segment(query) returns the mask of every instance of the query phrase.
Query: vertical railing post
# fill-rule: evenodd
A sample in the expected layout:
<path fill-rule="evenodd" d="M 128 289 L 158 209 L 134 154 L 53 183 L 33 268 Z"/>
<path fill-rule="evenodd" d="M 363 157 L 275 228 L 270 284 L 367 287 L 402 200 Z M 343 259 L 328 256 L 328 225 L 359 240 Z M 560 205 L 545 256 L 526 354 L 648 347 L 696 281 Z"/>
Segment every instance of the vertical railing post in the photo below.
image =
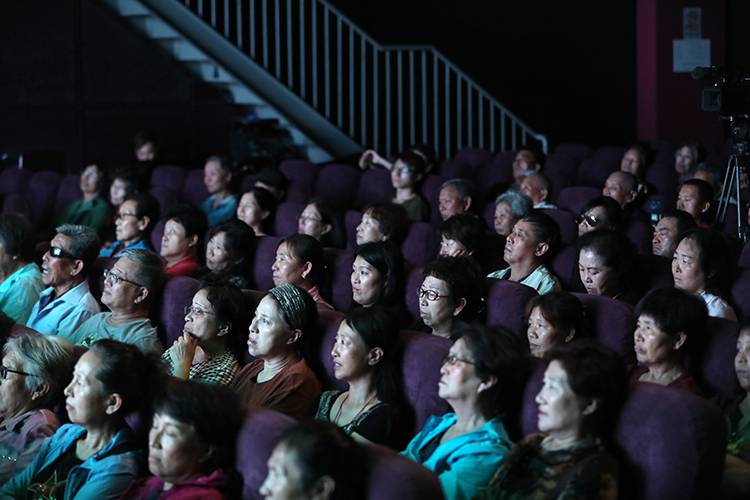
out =
<path fill-rule="evenodd" d="M 444 155 L 445 159 L 450 157 L 450 143 L 451 139 L 450 134 L 451 127 L 450 118 L 450 77 L 448 64 L 444 62 L 445 70 L 445 120 L 444 124 L 445 128 L 445 134 Z"/>
<path fill-rule="evenodd" d="M 404 147 L 403 142 L 403 82 L 402 71 L 403 59 L 402 55 L 403 53 L 400 49 L 397 53 L 397 120 L 398 124 L 397 128 L 398 138 L 398 152 L 402 151 Z"/>
<path fill-rule="evenodd" d="M 433 52 L 433 114 L 434 112 L 433 121 L 433 139 L 435 151 L 439 156 L 440 152 L 439 125 L 439 87 L 438 83 L 439 79 L 438 69 L 439 63 L 437 53 Z"/>
<path fill-rule="evenodd" d="M 377 150 L 380 146 L 379 137 L 379 118 L 380 114 L 379 109 L 379 91 L 380 87 L 379 78 L 379 50 L 377 46 L 373 45 L 372 51 L 373 53 L 373 142 L 372 146 Z"/>
<path fill-rule="evenodd" d="M 390 51 L 386 50 L 385 53 L 385 68 L 386 112 L 385 125 L 386 147 L 386 153 L 388 156 L 392 156 L 391 146 L 391 142 L 393 127 L 391 120 L 391 80 L 390 76 L 391 72 L 391 62 Z"/>
<path fill-rule="evenodd" d="M 243 35 L 242 24 L 242 0 L 236 0 L 237 12 L 237 20 L 236 24 L 237 38 L 237 44 L 241 51 L 243 47 L 243 40 L 242 33 Z"/>
<path fill-rule="evenodd" d="M 336 37 L 337 45 L 337 63 L 336 67 L 337 77 L 337 123 L 339 128 L 343 128 L 343 72 L 342 49 L 342 22 L 341 17 L 337 17 L 337 39 Z"/>
<path fill-rule="evenodd" d="M 361 81 L 360 84 L 361 96 L 360 103 L 361 129 L 360 142 L 363 146 L 367 144 L 367 138 L 366 136 L 367 132 L 366 123 L 367 119 L 366 92 L 366 41 L 364 36 L 360 36 L 360 70 L 361 72 L 360 77 Z"/>
<path fill-rule="evenodd" d="M 354 31 L 351 24 L 347 24 L 349 36 L 349 62 L 348 66 L 349 88 L 349 133 L 350 137 L 354 137 L 355 133 L 355 94 L 354 90 L 355 86 L 354 67 Z"/>
<path fill-rule="evenodd" d="M 473 85 L 467 81 L 467 132 L 468 134 L 466 147 L 474 147 L 473 140 L 473 105 L 472 101 Z"/>
<path fill-rule="evenodd" d="M 329 14 L 327 5 L 325 3 L 323 8 L 324 22 L 323 36 L 324 42 L 324 80 L 325 108 L 325 114 L 328 119 L 331 119 L 330 100 L 330 53 L 329 19 L 330 15 Z"/>
<path fill-rule="evenodd" d="M 305 48 L 305 0 L 300 0 L 299 3 L 300 18 L 299 29 L 299 50 L 300 68 L 299 72 L 300 84 L 300 94 L 303 99 L 306 99 L 306 70 L 305 63 L 306 59 Z"/>
<path fill-rule="evenodd" d="M 294 87 L 293 70 L 293 46 L 292 23 L 292 9 L 291 0 L 287 0 L 286 5 L 286 17 L 287 21 L 286 25 L 287 37 L 287 85 L 290 89 Z"/>
<path fill-rule="evenodd" d="M 457 73 L 456 80 L 456 92 L 457 110 L 456 115 L 457 119 L 456 136 L 456 151 L 459 151 L 463 146 L 463 130 L 462 87 L 462 77 Z"/>
<path fill-rule="evenodd" d="M 281 41 L 280 40 L 280 0 L 274 0 L 274 25 L 275 29 L 274 38 L 274 51 L 275 71 L 276 75 L 279 80 L 281 79 L 281 63 L 280 59 L 281 51 L 280 45 Z"/>
<path fill-rule="evenodd" d="M 410 144 L 415 144 L 415 130 L 416 126 L 415 111 L 415 82 L 414 59 L 414 50 L 409 50 L 409 94 L 410 118 L 409 122 L 410 136 Z"/>

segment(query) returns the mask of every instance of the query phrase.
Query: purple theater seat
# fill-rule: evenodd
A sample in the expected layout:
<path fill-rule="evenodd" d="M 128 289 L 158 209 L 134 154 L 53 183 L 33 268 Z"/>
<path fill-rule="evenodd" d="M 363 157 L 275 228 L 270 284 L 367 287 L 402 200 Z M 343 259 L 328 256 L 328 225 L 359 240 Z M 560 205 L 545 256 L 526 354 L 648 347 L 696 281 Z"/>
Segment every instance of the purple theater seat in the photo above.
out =
<path fill-rule="evenodd" d="M 711 403 L 686 391 L 645 383 L 632 390 L 621 411 L 615 435 L 615 440 L 625 461 L 620 476 L 621 498 L 637 498 L 645 500 L 682 499 L 701 499 L 714 498 L 718 490 L 724 462 L 726 439 L 725 422 L 718 408 Z"/>
<path fill-rule="evenodd" d="M 350 209 L 346 211 L 344 220 L 345 228 L 346 249 L 349 251 L 353 251 L 356 247 L 356 227 L 360 224 L 362 216 L 362 212 Z"/>
<path fill-rule="evenodd" d="M 730 295 L 732 304 L 740 320 L 741 319 L 750 317 L 750 269 L 740 269 L 736 277 L 732 286 Z"/>
<path fill-rule="evenodd" d="M 592 199 L 602 195 L 602 189 L 593 187 L 577 185 L 565 188 L 560 191 L 558 196 L 557 203 L 559 208 L 570 212 L 574 214 L 580 214 L 588 202 Z"/>
<path fill-rule="evenodd" d="M 521 432 L 523 436 L 539 432 L 538 425 L 538 406 L 535 400 L 543 385 L 543 377 L 546 370 L 546 363 L 533 357 L 531 370 L 523 391 L 520 418 L 520 424 Z"/>
<path fill-rule="evenodd" d="M 274 286 L 271 267 L 275 258 L 277 246 L 282 238 L 274 236 L 264 236 L 257 239 L 253 272 L 253 276 L 255 288 L 262 291 L 266 291 Z"/>
<path fill-rule="evenodd" d="M 482 210 L 482 217 L 487 227 L 494 231 L 494 222 L 495 206 L 494 202 L 488 202 Z"/>
<path fill-rule="evenodd" d="M 492 202 L 497 195 L 513 183 L 512 166 L 513 158 L 510 158 L 510 164 L 503 161 L 497 161 L 498 157 L 504 158 L 505 153 L 498 153 L 492 163 L 477 167 L 473 173 L 473 181 L 478 191 L 480 200 Z"/>
<path fill-rule="evenodd" d="M 439 174 L 449 179 L 460 178 L 472 178 L 473 169 L 472 166 L 455 159 L 453 160 L 446 160 L 441 163 L 438 169 Z"/>
<path fill-rule="evenodd" d="M 21 214 L 30 219 L 31 218 L 30 213 L 31 213 L 30 204 L 23 193 L 6 193 L 2 200 L 2 213 L 14 213 Z"/>
<path fill-rule="evenodd" d="M 575 180 L 575 176 L 571 176 L 560 170 L 551 170 L 549 171 L 545 170 L 541 173 L 547 178 L 550 183 L 550 191 L 548 197 L 548 201 L 556 205 L 561 190 L 568 187 L 572 186 Z"/>
<path fill-rule="evenodd" d="M 497 153 L 492 159 L 490 164 L 498 171 L 500 172 L 499 180 L 504 183 L 510 184 L 514 181 L 513 174 L 513 163 L 517 153 L 517 151 L 513 150 L 511 151 L 502 151 Z"/>
<path fill-rule="evenodd" d="M 439 500 L 444 498 L 437 476 L 433 473 L 414 461 L 402 456 L 390 449 L 377 445 L 366 446 L 370 474 L 368 479 L 367 494 L 367 500 Z"/>
<path fill-rule="evenodd" d="M 491 161 L 492 157 L 491 153 L 484 149 L 467 147 L 458 151 L 454 157 L 454 161 L 468 166 L 474 169 Z"/>
<path fill-rule="evenodd" d="M 741 392 L 734 367 L 734 359 L 737 352 L 737 340 L 739 333 L 739 323 L 721 318 L 709 317 L 706 330 L 707 336 L 705 350 L 700 360 L 695 361 L 700 363 L 696 368 L 700 372 L 704 389 L 709 396 L 717 394 L 730 398 Z"/>
<path fill-rule="evenodd" d="M 678 177 L 674 167 L 674 156 L 671 154 L 671 161 L 666 163 L 661 163 L 657 162 L 652 165 L 646 170 L 645 177 L 646 184 L 652 188 L 654 194 L 662 195 L 671 199 L 675 198 L 677 193 Z"/>
<path fill-rule="evenodd" d="M 256 180 L 256 176 L 247 174 L 243 176 L 241 180 L 240 187 L 242 193 L 249 191 L 254 185 Z"/>
<path fill-rule="evenodd" d="M 174 165 L 159 165 L 154 168 L 151 175 L 150 183 L 150 187 L 157 187 L 166 188 L 176 193 L 181 193 L 183 190 L 187 169 L 183 167 Z"/>
<path fill-rule="evenodd" d="M 298 221 L 299 217 L 306 205 L 303 203 L 291 201 L 280 203 L 276 210 L 273 227 L 274 235 L 284 237 L 297 233 L 298 227 Z"/>
<path fill-rule="evenodd" d="M 550 263 L 549 268 L 554 275 L 559 279 L 564 290 L 571 291 L 583 291 L 584 289 L 580 279 L 578 268 L 578 251 L 574 245 L 566 245 L 558 251 Z"/>
<path fill-rule="evenodd" d="M 392 197 L 394 190 L 391 181 L 391 176 L 389 171 L 382 169 L 371 169 L 364 172 L 360 179 L 355 202 L 355 207 L 363 208 L 372 203 L 385 201 Z"/>
<path fill-rule="evenodd" d="M 165 284 L 159 304 L 159 325 L 163 339 L 165 348 L 169 348 L 176 339 L 181 336 L 184 325 L 185 307 L 191 304 L 193 296 L 199 288 L 199 282 L 193 278 L 182 276 L 170 277 Z"/>
<path fill-rule="evenodd" d="M 186 173 L 181 196 L 181 200 L 199 207 L 204 200 L 209 196 L 208 192 L 203 181 L 204 173 L 203 169 L 192 169 Z"/>
<path fill-rule="evenodd" d="M 419 309 L 419 298 L 417 293 L 423 281 L 422 275 L 424 268 L 422 267 L 414 267 L 409 271 L 406 282 L 405 289 L 405 303 L 408 311 L 412 318 L 416 321 L 420 320 Z"/>
<path fill-rule="evenodd" d="M 39 171 L 31 175 L 27 186 L 26 197 L 29 202 L 30 217 L 33 225 L 38 228 L 47 226 L 53 215 L 57 191 L 62 178 L 61 173 L 50 171 Z"/>
<path fill-rule="evenodd" d="M 331 304 L 337 311 L 349 311 L 354 304 L 352 296 L 351 277 L 354 258 L 353 253 L 347 252 L 337 253 L 330 271 L 331 275 L 332 291 Z"/>
<path fill-rule="evenodd" d="M 553 153 L 555 155 L 565 156 L 574 160 L 579 163 L 585 159 L 591 157 L 593 154 L 593 150 L 587 145 L 579 143 L 561 143 L 556 146 Z"/>
<path fill-rule="evenodd" d="M 429 204 L 431 210 L 430 215 L 430 223 L 437 226 L 442 222 L 442 220 L 439 212 L 438 203 L 439 192 L 442 185 L 448 178 L 441 175 L 429 175 L 423 179 L 420 189 L 424 200 Z"/>
<path fill-rule="evenodd" d="M 553 218 L 559 226 L 562 245 L 574 245 L 578 235 L 578 227 L 575 221 L 575 216 L 571 213 L 567 211 L 558 209 L 544 209 L 543 212 Z"/>
<path fill-rule="evenodd" d="M 13 166 L 9 166 L 0 171 L 0 194 L 16 193 L 22 195 L 26 193 L 27 183 L 31 175 L 30 171 L 22 169 Z"/>
<path fill-rule="evenodd" d="M 750 268 L 750 241 L 743 246 L 742 250 L 738 259 L 737 265 L 739 268 L 746 269 Z"/>
<path fill-rule="evenodd" d="M 673 279 L 671 271 L 671 259 L 651 254 L 646 255 L 637 255 L 637 275 L 645 281 L 642 283 L 644 290 L 649 290 L 656 288 L 673 285 Z"/>
<path fill-rule="evenodd" d="M 570 182 L 574 182 L 577 175 L 578 167 L 580 161 L 574 158 L 556 153 L 553 153 L 546 158 L 542 172 L 546 177 L 553 173 L 559 173 Z"/>
<path fill-rule="evenodd" d="M 160 186 L 153 186 L 149 189 L 149 193 L 158 201 L 159 209 L 159 218 L 163 217 L 174 207 L 179 203 L 179 191 L 175 191 L 170 188 Z"/>
<path fill-rule="evenodd" d="M 626 235 L 629 240 L 634 246 L 638 254 L 644 255 L 648 255 L 652 253 L 653 227 L 645 220 L 637 219 L 629 221 L 626 227 Z"/>
<path fill-rule="evenodd" d="M 336 311 L 321 311 L 316 326 L 316 337 L 317 342 L 310 342 L 307 344 L 310 354 L 307 358 L 311 363 L 311 367 L 318 375 L 325 389 L 330 389 L 347 390 L 347 384 L 335 378 L 331 354 L 335 341 L 335 337 L 341 322 L 345 316 L 343 313 Z"/>
<path fill-rule="evenodd" d="M 82 193 L 80 189 L 80 176 L 76 174 L 68 174 L 62 178 L 59 184 L 54 205 L 54 209 L 55 213 L 62 213 L 69 204 L 82 197 Z M 109 194 L 107 191 L 106 196 L 108 200 Z"/>
<path fill-rule="evenodd" d="M 153 228 L 150 235 L 149 234 L 149 239 L 155 252 L 158 254 L 160 253 L 161 245 L 161 241 L 163 236 L 165 225 L 166 220 L 159 220 Z"/>
<path fill-rule="evenodd" d="M 619 168 L 619 163 L 612 163 L 595 158 L 585 159 L 579 166 L 576 181 L 576 185 L 596 187 L 601 188 L 610 174 Z"/>
<path fill-rule="evenodd" d="M 314 185 L 318 172 L 318 168 L 315 164 L 303 159 L 289 159 L 287 160 L 283 160 L 279 165 L 279 169 L 289 181 L 300 181 L 306 183 L 311 186 Z"/>
<path fill-rule="evenodd" d="M 322 198 L 334 205 L 345 208 L 351 206 L 356 195 L 359 183 L 360 171 L 356 168 L 352 166 L 341 164 L 331 164 L 322 168 L 318 174 L 315 184 L 315 196 Z"/>
<path fill-rule="evenodd" d="M 411 224 L 401 248 L 404 260 L 413 266 L 423 266 L 432 260 L 437 254 L 437 234 L 433 226 L 423 222 L 416 222 Z"/>
<path fill-rule="evenodd" d="M 506 240 L 506 238 L 494 232 L 486 232 L 479 244 L 474 256 L 484 275 L 508 267 L 508 264 L 503 260 L 503 256 Z"/>
<path fill-rule="evenodd" d="M 525 311 L 526 305 L 530 299 L 537 295 L 535 290 L 525 285 L 507 280 L 491 280 L 488 287 L 487 308 L 487 325 L 497 325 L 505 327 L 519 337 L 526 338 L 526 322 Z"/>
<path fill-rule="evenodd" d="M 626 151 L 626 147 L 616 146 L 602 146 L 596 150 L 592 156 L 593 158 L 608 164 L 615 166 L 615 169 L 619 169 L 622 157 Z"/>
<path fill-rule="evenodd" d="M 634 359 L 634 344 L 633 335 L 635 323 L 634 311 L 633 307 L 626 303 L 609 297 L 593 295 L 582 293 L 573 294 L 580 300 L 585 307 L 595 337 L 598 342 L 618 353 L 625 362 L 631 363 Z"/>

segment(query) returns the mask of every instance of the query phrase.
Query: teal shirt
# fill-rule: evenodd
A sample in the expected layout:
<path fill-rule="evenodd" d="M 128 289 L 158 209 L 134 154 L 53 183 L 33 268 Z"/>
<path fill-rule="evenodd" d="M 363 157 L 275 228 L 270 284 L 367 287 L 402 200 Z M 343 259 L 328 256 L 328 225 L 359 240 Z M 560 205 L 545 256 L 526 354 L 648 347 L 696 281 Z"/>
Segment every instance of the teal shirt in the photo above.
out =
<path fill-rule="evenodd" d="M 41 292 L 45 287 L 42 281 L 42 276 L 39 267 L 33 262 L 22 267 L 9 276 L 0 286 L 0 309 L 18 324 L 25 324 L 30 315 L 35 303 L 39 300 L 39 296 Z"/>
<path fill-rule="evenodd" d="M 530 287 L 536 290 L 539 295 L 543 295 L 555 291 L 561 291 L 562 289 L 558 279 L 542 264 L 519 283 Z M 488 278 L 499 279 L 509 279 L 511 271 L 509 267 L 505 269 L 493 272 L 487 275 Z"/>
<path fill-rule="evenodd" d="M 159 340 L 156 328 L 152 326 L 150 320 L 146 318 L 136 320 L 118 325 L 114 325 L 108 322 L 111 312 L 103 312 L 94 315 L 81 324 L 78 328 L 66 335 L 67 339 L 76 345 L 89 346 L 94 342 L 101 339 L 110 339 L 133 345 L 146 353 L 162 354 L 163 349 Z"/>
<path fill-rule="evenodd" d="M 456 416 L 453 412 L 440 416 L 431 416 L 423 428 L 413 439 L 401 454 L 421 464 L 435 473 L 438 477 L 446 500 L 454 500 L 471 499 L 485 489 L 497 469 L 510 450 L 512 443 L 501 420 L 497 418 L 489 420 L 486 424 L 472 432 L 448 440 L 436 446 L 429 456 L 424 456 L 432 441 L 438 439 L 456 422 Z"/>
<path fill-rule="evenodd" d="M 105 228 L 109 214 L 109 204 L 103 199 L 98 197 L 86 202 L 82 199 L 77 200 L 68 205 L 62 215 L 56 221 L 56 225 L 69 223 L 70 224 L 86 225 L 92 228 L 101 236 Z"/>

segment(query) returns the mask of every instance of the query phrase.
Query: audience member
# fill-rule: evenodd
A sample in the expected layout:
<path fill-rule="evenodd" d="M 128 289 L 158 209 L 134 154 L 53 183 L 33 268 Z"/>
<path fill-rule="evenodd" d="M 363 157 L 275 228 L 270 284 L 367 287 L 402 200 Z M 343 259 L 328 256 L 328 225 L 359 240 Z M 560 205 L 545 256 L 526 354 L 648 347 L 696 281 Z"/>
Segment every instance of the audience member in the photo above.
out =
<path fill-rule="evenodd" d="M 616 231 L 621 229 L 622 222 L 621 207 L 615 200 L 607 196 L 601 196 L 592 199 L 587 204 L 582 214 L 578 216 L 577 220 L 579 237 L 587 233 L 596 229 L 608 229 Z"/>
<path fill-rule="evenodd" d="M 109 191 L 109 201 L 115 212 L 126 199 L 137 191 L 138 187 L 137 179 L 135 174 L 130 168 L 119 168 L 112 173 Z"/>
<path fill-rule="evenodd" d="M 231 168 L 227 159 L 217 156 L 211 156 L 206 161 L 204 168 L 204 183 L 209 196 L 201 205 L 202 210 L 206 214 L 209 227 L 214 227 L 230 220 L 235 214 L 238 205 L 236 196 L 231 193 L 230 185 L 232 178 Z"/>
<path fill-rule="evenodd" d="M 633 175 L 639 183 L 643 182 L 648 164 L 649 152 L 645 146 L 640 144 L 633 144 L 628 147 L 622 157 L 619 170 Z"/>
<path fill-rule="evenodd" d="M 152 249 L 149 236 L 152 229 L 158 219 L 159 209 L 158 201 L 148 193 L 137 193 L 128 196 L 118 209 L 115 219 L 115 231 L 116 241 L 99 252 L 99 257 L 121 257 L 125 250 L 134 249 Z"/>
<path fill-rule="evenodd" d="M 378 153 L 371 149 L 365 151 L 360 157 L 358 161 L 359 167 L 364 170 L 378 166 L 386 169 L 392 171 L 395 162 L 391 162 L 377 154 Z M 433 147 L 428 144 L 412 144 L 406 150 L 417 155 L 423 160 L 425 167 L 425 173 L 431 172 L 435 165 L 436 161 L 436 155 Z"/>
<path fill-rule="evenodd" d="M 402 244 L 406 235 L 409 226 L 408 217 L 404 208 L 400 205 L 393 203 L 376 203 L 366 207 L 362 215 L 361 221 L 356 230 L 356 244 L 361 245 L 368 243 L 382 241 L 391 241 L 398 245 Z"/>
<path fill-rule="evenodd" d="M 602 191 L 602 195 L 609 197 L 616 201 L 620 206 L 624 210 L 632 204 L 636 199 L 638 195 L 638 181 L 635 175 L 625 171 L 615 171 L 608 176 Z"/>
<path fill-rule="evenodd" d="M 533 297 L 527 304 L 527 337 L 531 355 L 537 358 L 545 358 L 552 349 L 559 345 L 566 344 L 576 339 L 585 338 L 589 332 L 585 320 L 584 307 L 577 297 L 565 291 L 559 291 Z"/>
<path fill-rule="evenodd" d="M 695 227 L 695 221 L 691 215 L 681 210 L 670 210 L 662 214 L 654 229 L 652 244 L 653 254 L 659 256 L 667 258 L 671 260 L 682 235 Z"/>
<path fill-rule="evenodd" d="M 271 192 L 261 187 L 253 187 L 251 190 L 243 194 L 237 207 L 237 218 L 251 228 L 256 236 L 265 236 L 270 232 L 268 227 L 274 219 L 273 215 L 276 209 L 276 200 Z"/>
<path fill-rule="evenodd" d="M 23 215 L 12 213 L 5 213 L 0 215 L 0 310 L 17 323 L 22 324 L 26 323 L 34 305 L 37 301 L 44 286 L 42 275 L 38 265 L 33 262 L 34 255 L 33 234 L 32 226 Z"/>
<path fill-rule="evenodd" d="M 556 209 L 557 207 L 548 200 L 551 193 L 551 186 L 550 182 L 543 174 L 536 172 L 531 172 L 526 174 L 520 184 L 520 192 L 530 198 L 533 204 L 533 208 L 538 209 Z"/>
<path fill-rule="evenodd" d="M 318 310 L 333 310 L 333 308 L 321 295 L 318 284 L 321 279 L 321 275 L 324 269 L 323 250 L 319 241 L 312 237 L 304 234 L 295 234 L 281 240 L 277 248 L 275 258 L 271 268 L 274 285 L 279 286 L 286 283 L 296 285 L 307 291 L 316 303 Z"/>
<path fill-rule="evenodd" d="M 96 259 L 99 248 L 99 240 L 94 230 L 86 226 L 74 225 L 63 225 L 56 228 L 57 233 L 51 241 L 49 250 L 42 257 L 42 281 L 47 288 L 42 291 L 29 316 L 26 326 L 44 334 L 58 335 L 66 337 L 72 335 L 83 322 L 100 311 L 99 305 L 90 292 L 87 276 Z"/>
<path fill-rule="evenodd" d="M 674 168 L 678 175 L 678 181 L 681 183 L 691 178 L 695 167 L 702 161 L 704 155 L 702 146 L 697 143 L 686 143 L 679 145 L 675 152 L 675 159 Z"/>
<path fill-rule="evenodd" d="M 513 174 L 516 186 L 520 186 L 523 179 L 526 175 L 532 172 L 540 172 L 544 161 L 543 154 L 536 148 L 529 146 L 521 146 L 517 152 L 512 164 Z"/>
<path fill-rule="evenodd" d="M 224 282 L 232 284 L 244 289 L 250 288 L 250 277 L 253 263 L 256 241 L 256 237 L 252 230 L 245 224 L 237 221 L 231 221 L 214 228 L 206 248 L 206 269 L 199 273 L 203 280 L 213 282 Z"/>
<path fill-rule="evenodd" d="M 484 225 L 478 217 L 470 213 L 464 213 L 452 216 L 442 223 L 439 230 L 441 239 L 439 255 L 445 257 L 472 256 L 478 250 L 485 231 Z"/>
<path fill-rule="evenodd" d="M 587 233 L 578 239 L 577 246 L 579 251 L 578 266 L 581 281 L 588 294 L 608 296 L 634 305 L 640 296 L 636 282 L 636 253 L 634 247 L 623 233 L 602 229 Z"/>
<path fill-rule="evenodd" d="M 197 208 L 186 204 L 174 208 L 166 215 L 163 233 L 161 241 L 160 255 L 165 259 L 166 263 L 165 273 L 169 276 L 193 276 L 200 267 L 199 252 L 203 247 L 203 241 L 207 228 L 207 222 L 204 213 Z"/>
<path fill-rule="evenodd" d="M 80 177 L 80 189 L 82 193 L 82 198 L 74 201 L 66 207 L 64 211 L 55 220 L 55 225 L 70 224 L 79 224 L 92 227 L 100 237 L 104 235 L 104 230 L 109 218 L 109 206 L 107 202 L 102 196 L 106 188 L 106 175 L 99 162 L 85 167 Z"/>
<path fill-rule="evenodd" d="M 681 184 L 676 203 L 676 209 L 685 211 L 692 216 L 699 227 L 708 227 L 710 223 L 710 217 L 714 195 L 711 185 L 703 180 L 691 178 L 685 181 Z"/>
<path fill-rule="evenodd" d="M 425 164 L 423 158 L 415 153 L 408 151 L 402 153 L 397 157 L 391 170 L 391 181 L 396 193 L 389 201 L 400 205 L 405 209 L 408 219 L 413 222 L 424 222 L 428 220 L 430 215 L 430 207 L 422 198 L 418 191 L 418 187 L 425 173 Z"/>
<path fill-rule="evenodd" d="M 367 307 L 377 304 L 389 307 L 401 308 L 403 295 L 403 258 L 399 249 L 392 243 L 388 241 L 367 243 L 356 248 L 351 277 L 351 283 L 354 302 L 360 306 Z"/>
<path fill-rule="evenodd" d="M 441 187 L 438 197 L 438 208 L 442 220 L 446 220 L 452 216 L 469 212 L 473 209 L 473 202 L 475 198 L 475 188 L 472 182 L 466 179 L 460 178 L 455 178 L 444 182 Z"/>
<path fill-rule="evenodd" d="M 149 131 L 139 131 L 134 137 L 133 143 L 134 147 L 134 153 L 135 159 L 139 162 L 152 164 L 156 161 L 158 150 L 156 137 Z"/>
<path fill-rule="evenodd" d="M 494 229 L 496 233 L 506 237 L 510 234 L 516 222 L 529 214 L 533 208 L 533 203 L 530 198 L 514 190 L 509 190 L 499 196 L 495 201 L 494 224 Z"/>
<path fill-rule="evenodd" d="M 342 248 L 344 242 L 342 221 L 340 212 L 333 206 L 321 199 L 316 198 L 310 201 L 306 206 L 300 215 L 298 221 L 298 233 L 308 235 L 320 241 L 321 245 L 325 247 Z"/>
<path fill-rule="evenodd" d="M 254 187 L 262 188 L 270 192 L 275 198 L 277 203 L 282 202 L 285 198 L 288 181 L 282 172 L 277 167 L 265 167 L 258 173 L 255 179 Z"/>

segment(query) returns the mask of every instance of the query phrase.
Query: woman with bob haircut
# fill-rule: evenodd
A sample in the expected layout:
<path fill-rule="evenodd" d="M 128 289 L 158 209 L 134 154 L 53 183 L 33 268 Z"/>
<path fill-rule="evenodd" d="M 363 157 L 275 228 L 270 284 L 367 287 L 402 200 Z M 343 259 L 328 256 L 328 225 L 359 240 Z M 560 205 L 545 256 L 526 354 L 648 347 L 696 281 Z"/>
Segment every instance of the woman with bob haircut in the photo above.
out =
<path fill-rule="evenodd" d="M 213 230 L 206 247 L 206 267 L 200 275 L 200 279 L 207 282 L 226 282 L 242 288 L 250 288 L 250 280 L 256 244 L 256 237 L 252 230 L 242 222 L 231 221 L 218 226 Z"/>
<path fill-rule="evenodd" d="M 330 423 L 315 421 L 301 422 L 286 431 L 279 440 L 268 460 L 268 473 L 260 489 L 260 494 L 266 499 L 279 499 L 306 498 L 320 500 L 344 500 L 366 498 L 365 487 L 367 481 L 365 472 L 367 468 L 365 450 L 338 427 Z"/>
<path fill-rule="evenodd" d="M 446 499 L 469 499 L 482 492 L 512 446 L 501 417 L 510 415 L 519 402 L 528 366 L 528 360 L 515 336 L 507 330 L 489 331 L 477 326 L 464 329 L 455 334 L 458 338 L 452 346 L 440 370 L 439 396 L 449 404 L 453 411 L 440 416 L 431 416 L 402 454 L 423 465 L 437 475 Z"/>
<path fill-rule="evenodd" d="M 636 275 L 636 251 L 633 245 L 623 233 L 605 229 L 600 229 L 585 234 L 578 239 L 577 246 L 579 251 L 578 266 L 580 280 L 588 294 L 606 296 L 632 304 L 636 303 L 640 295 L 634 283 Z"/>
<path fill-rule="evenodd" d="M 333 206 L 324 200 L 319 198 L 315 198 L 308 203 L 301 213 L 298 219 L 298 233 L 311 236 L 320 242 L 322 246 L 327 247 L 339 248 L 343 247 L 343 229 L 341 213 Z"/>
<path fill-rule="evenodd" d="M 356 249 L 351 278 L 353 301 L 361 307 L 369 307 L 376 304 L 403 309 L 402 303 L 403 295 L 403 258 L 399 248 L 391 242 L 387 241 L 363 244 Z"/>
<path fill-rule="evenodd" d="M 527 305 L 527 336 L 530 352 L 533 357 L 542 358 L 555 346 L 568 343 L 574 340 L 588 336 L 589 331 L 585 322 L 585 316 L 583 304 L 576 296 L 564 291 L 560 291 L 542 295 L 534 296 Z"/>
<path fill-rule="evenodd" d="M 282 239 L 278 244 L 274 261 L 271 268 L 274 285 L 278 286 L 286 283 L 295 285 L 306 290 L 314 300 L 319 310 L 331 310 L 335 309 L 321 296 L 319 285 L 325 266 L 324 262 L 323 249 L 320 242 L 311 236 L 303 234 L 295 234 Z"/>
<path fill-rule="evenodd" d="M 626 385 L 624 365 L 616 353 L 593 341 L 581 340 L 557 346 L 550 352 L 543 385 L 536 397 L 539 433 L 527 436 L 516 445 L 499 468 L 488 487 L 480 498 L 487 499 L 587 498 L 614 499 L 618 496 L 618 466 L 616 461 L 607 451 L 604 445 L 610 437 Z"/>
<path fill-rule="evenodd" d="M 140 479 L 132 483 L 121 499 L 126 500 L 139 500 L 193 498 L 212 500 L 240 498 L 241 477 L 234 469 L 236 438 L 242 423 L 242 413 L 235 397 L 229 390 L 222 387 L 187 381 L 173 381 L 156 397 L 152 425 L 149 432 L 148 469 L 152 476 Z"/>
<path fill-rule="evenodd" d="M 277 204 L 277 200 L 269 190 L 261 187 L 253 187 L 242 196 L 236 210 L 237 219 L 251 228 L 257 237 L 265 236 L 269 233 L 268 228 L 273 221 Z"/>

